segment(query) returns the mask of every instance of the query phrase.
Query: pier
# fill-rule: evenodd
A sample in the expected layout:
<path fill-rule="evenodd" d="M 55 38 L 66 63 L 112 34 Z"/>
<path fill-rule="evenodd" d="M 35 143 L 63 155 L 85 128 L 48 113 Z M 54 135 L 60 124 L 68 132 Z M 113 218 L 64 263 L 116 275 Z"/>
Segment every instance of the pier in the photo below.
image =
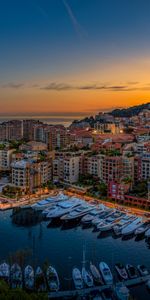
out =
<path fill-rule="evenodd" d="M 114 286 L 108 285 L 103 285 L 101 286 L 95 286 L 90 288 L 86 288 L 79 290 L 73 290 L 53 292 L 48 293 L 48 298 L 50 299 L 65 298 L 66 297 L 70 298 L 79 296 L 81 297 L 89 294 L 92 292 L 97 291 L 101 293 L 105 290 L 108 289 L 112 290 L 113 292 Z M 136 286 L 137 285 L 146 283 L 149 279 L 150 281 L 150 275 L 146 275 L 148 276 L 143 276 L 132 279 L 130 279 L 122 282 L 128 287 L 128 288 L 132 286 Z"/>

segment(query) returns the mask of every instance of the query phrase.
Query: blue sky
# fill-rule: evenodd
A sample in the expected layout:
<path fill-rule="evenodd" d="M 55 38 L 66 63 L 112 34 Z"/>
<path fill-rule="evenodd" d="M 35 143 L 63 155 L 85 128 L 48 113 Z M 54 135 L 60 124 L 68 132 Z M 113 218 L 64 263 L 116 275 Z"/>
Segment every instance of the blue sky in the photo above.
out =
<path fill-rule="evenodd" d="M 10 97 L 10 89 L 14 90 L 14 87 L 20 84 L 20 97 L 24 102 L 29 93 L 21 90 L 21 85 L 26 84 L 36 88 L 36 85 L 57 82 L 66 83 L 82 81 L 86 84 L 93 82 L 107 82 L 113 84 L 120 84 L 120 77 L 122 82 L 138 81 L 145 84 L 146 80 L 143 75 L 143 83 L 140 77 L 140 72 L 144 72 L 141 66 L 144 58 L 149 62 L 150 40 L 150 0 L 62 0 L 0 0 L 0 66 L 1 70 L 0 81 L 2 92 L 2 102 Z M 13 93 L 12 100 L 9 104 L 18 103 L 14 99 L 18 99 L 18 95 Z M 122 70 L 116 70 L 116 66 L 122 66 Z M 124 64 L 129 65 L 129 71 L 126 70 Z M 60 99 L 55 95 L 59 104 Z M 148 78 L 148 69 L 146 73 L 146 78 Z M 38 91 L 31 91 L 35 95 Z M 141 61 L 141 65 L 137 64 Z M 136 97 L 136 101 L 140 99 Z M 132 70 L 132 77 L 130 74 Z M 115 76 L 112 75 L 116 72 Z"/>

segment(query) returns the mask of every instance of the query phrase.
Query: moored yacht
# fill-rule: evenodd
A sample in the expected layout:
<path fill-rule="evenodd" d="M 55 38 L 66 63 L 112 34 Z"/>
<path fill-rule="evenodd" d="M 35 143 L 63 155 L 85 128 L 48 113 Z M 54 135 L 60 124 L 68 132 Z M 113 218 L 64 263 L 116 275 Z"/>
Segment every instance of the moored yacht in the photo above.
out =
<path fill-rule="evenodd" d="M 9 264 L 8 264 L 4 262 L 4 264 L 3 262 L 0 266 L 0 279 L 4 279 L 7 283 L 9 282 L 10 272 L 10 268 Z"/>
<path fill-rule="evenodd" d="M 12 265 L 10 271 L 10 277 L 11 287 L 14 288 L 22 288 L 23 284 L 23 280 L 21 267 L 16 263 Z"/>
<path fill-rule="evenodd" d="M 72 276 L 75 288 L 78 289 L 82 289 L 83 287 L 83 282 L 82 275 L 79 269 L 77 268 L 73 268 L 72 272 Z"/>
<path fill-rule="evenodd" d="M 101 284 L 103 283 L 101 275 L 99 271 L 95 265 L 90 262 L 90 270 L 95 282 Z"/>
<path fill-rule="evenodd" d="M 134 233 L 136 229 L 137 229 L 143 225 L 142 218 L 136 218 L 134 221 L 123 229 L 122 230 L 122 235 L 124 236 L 129 235 Z"/>
<path fill-rule="evenodd" d="M 61 220 L 67 221 L 74 220 L 80 218 L 92 210 L 94 210 L 92 209 L 96 206 L 92 205 L 85 203 L 84 203 L 80 205 L 79 206 L 72 210 L 67 214 L 61 217 Z"/>
<path fill-rule="evenodd" d="M 137 271 L 135 267 L 133 265 L 127 264 L 126 267 L 127 272 L 129 276 L 129 278 L 133 279 L 138 277 Z"/>
<path fill-rule="evenodd" d="M 29 290 L 33 290 L 34 288 L 34 270 L 32 266 L 29 265 L 25 267 L 24 272 L 24 284 L 26 289 Z"/>
<path fill-rule="evenodd" d="M 99 268 L 103 278 L 104 282 L 108 285 L 112 285 L 113 283 L 113 276 L 109 267 L 105 262 L 101 262 L 99 265 Z"/>
<path fill-rule="evenodd" d="M 87 287 L 92 287 L 94 285 L 93 278 L 91 274 L 87 269 L 86 271 L 86 269 L 83 265 L 82 270 L 82 277 L 84 282 Z"/>
<path fill-rule="evenodd" d="M 48 286 L 50 291 L 58 291 L 60 288 L 60 283 L 59 279 L 58 274 L 55 268 L 51 266 L 49 266 L 46 273 L 47 280 Z"/>
<path fill-rule="evenodd" d="M 73 200 L 75 199 L 70 199 L 72 200 L 64 201 L 62 202 L 57 205 L 49 210 L 49 213 L 47 214 L 47 218 L 52 218 L 52 219 L 61 217 L 62 216 L 70 212 L 74 208 L 79 206 L 80 204 L 81 206 L 81 200 L 79 199 Z"/>
<path fill-rule="evenodd" d="M 120 263 L 116 263 L 118 264 L 115 264 L 115 268 L 120 278 L 126 280 L 128 279 L 128 275 L 124 265 Z"/>
<path fill-rule="evenodd" d="M 35 288 L 37 292 L 45 292 L 47 290 L 45 277 L 44 274 L 44 273 L 40 267 L 37 267 L 36 271 L 35 272 Z"/>
<path fill-rule="evenodd" d="M 145 233 L 145 237 L 148 238 L 150 238 L 150 229 L 148 229 Z"/>

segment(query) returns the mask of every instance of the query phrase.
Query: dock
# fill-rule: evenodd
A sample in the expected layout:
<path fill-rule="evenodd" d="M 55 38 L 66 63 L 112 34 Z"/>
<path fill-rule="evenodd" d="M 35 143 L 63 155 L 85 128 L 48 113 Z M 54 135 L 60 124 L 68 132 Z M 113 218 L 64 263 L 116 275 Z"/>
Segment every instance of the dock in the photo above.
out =
<path fill-rule="evenodd" d="M 100 286 L 96 286 L 89 288 L 85 288 L 81 290 L 73 290 L 53 292 L 48 293 L 48 299 L 66 298 L 81 297 L 82 297 L 91 293 L 91 292 L 98 291 L 101 293 L 105 290 L 109 289 L 113 291 L 114 287 L 114 285 L 102 285 Z M 150 275 L 146 275 L 148 276 L 139 277 L 132 279 L 130 279 L 122 282 L 126 285 L 124 286 L 127 286 L 129 288 L 137 285 L 146 283 L 149 279 L 150 281 Z"/>

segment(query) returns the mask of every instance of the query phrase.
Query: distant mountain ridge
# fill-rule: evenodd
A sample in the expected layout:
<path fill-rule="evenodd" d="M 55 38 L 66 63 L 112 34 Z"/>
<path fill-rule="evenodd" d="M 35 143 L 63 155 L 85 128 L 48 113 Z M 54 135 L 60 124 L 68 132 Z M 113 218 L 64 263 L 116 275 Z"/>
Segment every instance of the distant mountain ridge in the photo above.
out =
<path fill-rule="evenodd" d="M 142 111 L 145 109 L 150 109 L 150 102 L 148 102 L 148 103 L 140 105 L 134 106 L 127 108 L 120 109 L 116 109 L 110 112 L 109 114 L 113 115 L 115 117 L 131 117 L 137 115 Z"/>
<path fill-rule="evenodd" d="M 114 117 L 126 117 L 130 118 L 130 117 L 138 115 L 141 112 L 145 109 L 150 109 L 150 102 L 147 102 L 149 103 L 133 106 L 128 108 L 116 109 L 115 109 L 110 112 L 105 113 Z M 78 120 L 74 120 L 72 123 L 72 125 L 76 125 L 84 122 L 90 124 L 91 127 L 93 127 L 96 122 L 94 115 L 89 117 L 85 117 L 84 119 Z"/>

